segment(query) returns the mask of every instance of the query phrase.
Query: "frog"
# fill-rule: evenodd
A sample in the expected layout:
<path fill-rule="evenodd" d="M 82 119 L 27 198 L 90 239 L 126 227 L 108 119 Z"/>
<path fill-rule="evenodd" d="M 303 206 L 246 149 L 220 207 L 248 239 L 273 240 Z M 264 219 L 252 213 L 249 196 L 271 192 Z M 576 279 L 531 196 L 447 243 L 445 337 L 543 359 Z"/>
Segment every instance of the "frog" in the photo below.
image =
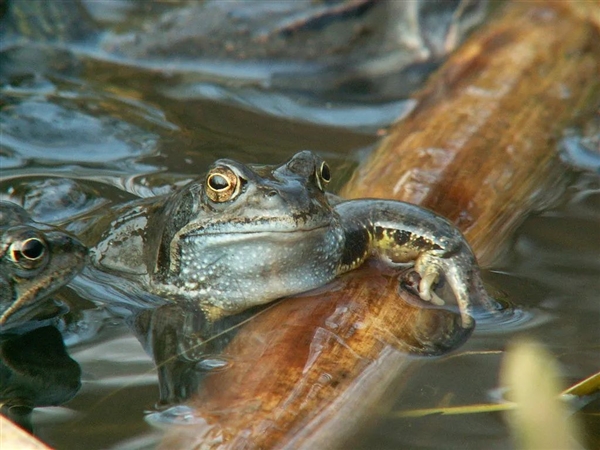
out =
<path fill-rule="evenodd" d="M 56 290 L 70 282 L 83 268 L 87 260 L 88 249 L 73 235 L 53 226 L 34 221 L 26 210 L 14 203 L 0 200 L 0 333 L 16 330 L 43 317 L 50 317 L 63 311 L 64 307 L 48 298 Z"/>
<path fill-rule="evenodd" d="M 354 270 L 372 256 L 394 266 L 407 267 L 418 276 L 414 288 L 420 299 L 438 305 L 445 303 L 435 290 L 443 276 L 453 292 L 465 329 L 474 326 L 473 309 L 480 305 L 489 310 L 498 309 L 495 301 L 487 295 L 475 255 L 462 233 L 445 218 L 423 207 L 395 200 L 365 198 L 345 200 L 326 191 L 332 175 L 329 165 L 314 152 L 305 149 L 279 165 L 244 164 L 230 159 L 220 159 L 212 164 L 205 175 L 188 183 L 172 193 L 140 200 L 106 215 L 104 220 L 95 226 L 105 229 L 95 240 L 86 242 L 91 248 L 90 270 L 118 276 L 119 281 L 110 288 L 133 286 L 151 297 L 199 308 L 210 323 L 245 311 L 250 308 L 325 285 L 341 274 Z"/>

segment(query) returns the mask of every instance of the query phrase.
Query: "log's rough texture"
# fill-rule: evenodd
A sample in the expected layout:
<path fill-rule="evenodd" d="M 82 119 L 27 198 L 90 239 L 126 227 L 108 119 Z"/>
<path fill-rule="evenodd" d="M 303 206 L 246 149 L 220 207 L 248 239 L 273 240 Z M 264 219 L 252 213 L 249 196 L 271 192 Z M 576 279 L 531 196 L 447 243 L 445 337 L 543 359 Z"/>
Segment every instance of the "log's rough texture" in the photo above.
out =
<path fill-rule="evenodd" d="M 397 291 L 397 277 L 384 275 L 379 268 L 370 266 L 354 274 L 342 277 L 330 286 L 328 291 L 286 300 L 260 315 L 242 329 L 223 354 L 234 363 L 231 367 L 206 379 L 200 392 L 190 403 L 204 422 L 199 426 L 185 427 L 165 440 L 163 448 L 194 448 L 201 443 L 208 448 L 222 446 L 236 448 L 272 448 L 291 439 L 287 444 L 293 448 L 299 445 L 321 426 L 321 418 L 335 416 L 339 400 L 345 407 L 359 412 L 362 407 L 362 399 L 381 389 L 385 391 L 400 368 L 408 370 L 414 359 L 406 357 L 407 351 L 416 354 L 441 354 L 463 343 L 472 331 L 462 329 L 460 315 L 443 310 L 426 308 L 401 301 L 396 297 L 392 303 L 386 294 Z M 364 393 L 362 377 L 381 380 Z M 354 416 L 336 425 L 342 435 L 354 420 Z M 325 448 L 320 444 L 314 443 L 310 448 Z M 271 324 L 269 329 L 264 329 L 265 323 Z"/>
<path fill-rule="evenodd" d="M 391 129 L 389 135 L 343 189 L 343 196 L 396 198 L 426 206 L 452 219 L 464 232 L 482 261 L 492 261 L 500 243 L 528 212 L 547 201 L 546 195 L 564 174 L 555 151 L 563 130 L 597 111 L 600 89 L 600 7 L 598 2 L 507 2 L 490 21 L 455 53 L 417 97 L 420 105 L 409 117 Z M 456 316 L 447 312 L 414 306 L 406 292 L 399 298 L 394 280 L 366 269 L 343 277 L 328 293 L 284 300 L 242 328 L 226 352 L 234 363 L 228 370 L 210 377 L 190 404 L 194 409 L 196 424 L 173 428 L 165 437 L 162 448 L 336 448 L 371 417 L 392 385 L 399 387 L 419 360 L 402 352 L 408 350 L 423 354 L 440 354 L 461 343 L 469 333 L 457 326 Z"/>
<path fill-rule="evenodd" d="M 598 24 L 583 20 L 582 2 L 515 2 L 507 5 L 501 18 L 467 41 L 418 95 L 419 106 L 412 114 L 392 129 L 382 144 L 356 172 L 340 194 L 349 198 L 368 196 L 398 199 L 422 205 L 446 216 L 461 228 L 483 263 L 492 260 L 500 244 L 531 209 L 539 207 L 553 177 L 559 178 L 562 169 L 557 162 L 556 148 L 565 126 L 575 125 L 579 116 L 598 106 L 599 58 L 600 37 Z M 588 3 L 589 15 L 600 10 L 599 3 Z"/>

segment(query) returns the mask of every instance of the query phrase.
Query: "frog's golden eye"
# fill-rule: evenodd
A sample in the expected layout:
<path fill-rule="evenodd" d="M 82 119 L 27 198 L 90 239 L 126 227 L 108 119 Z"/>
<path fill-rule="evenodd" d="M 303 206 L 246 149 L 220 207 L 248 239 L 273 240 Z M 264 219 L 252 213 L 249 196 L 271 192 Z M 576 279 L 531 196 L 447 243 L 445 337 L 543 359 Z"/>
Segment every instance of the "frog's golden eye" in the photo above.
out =
<path fill-rule="evenodd" d="M 330 182 L 331 178 L 331 173 L 329 165 L 325 162 L 322 162 L 318 170 L 317 177 L 316 176 L 318 185 L 321 190 L 324 190 L 326 185 Z"/>
<path fill-rule="evenodd" d="M 15 263 L 25 268 L 30 269 L 38 267 L 44 260 L 47 253 L 47 244 L 42 239 L 35 237 L 31 237 L 26 239 L 20 240 L 13 243 L 10 248 L 10 257 Z"/>
<path fill-rule="evenodd" d="M 230 169 L 226 167 L 217 167 L 209 172 L 206 181 L 206 194 L 212 201 L 220 203 L 228 201 L 236 197 L 239 193 L 241 184 L 238 176 Z"/>

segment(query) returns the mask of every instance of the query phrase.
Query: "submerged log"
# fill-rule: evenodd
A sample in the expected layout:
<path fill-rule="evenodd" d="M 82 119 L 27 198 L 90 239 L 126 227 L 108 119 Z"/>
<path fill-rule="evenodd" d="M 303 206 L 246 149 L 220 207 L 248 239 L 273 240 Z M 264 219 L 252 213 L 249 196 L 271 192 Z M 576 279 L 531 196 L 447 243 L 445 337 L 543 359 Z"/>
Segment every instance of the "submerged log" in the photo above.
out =
<path fill-rule="evenodd" d="M 418 106 L 409 117 L 393 127 L 380 146 L 359 169 L 341 193 L 348 197 L 383 197 L 409 201 L 429 207 L 453 220 L 464 232 L 482 261 L 492 261 L 502 242 L 529 211 L 543 205 L 564 171 L 555 152 L 563 129 L 597 109 L 600 96 L 600 47 L 598 2 L 507 2 L 485 28 L 471 36 L 417 95 Z M 339 446 L 385 404 L 386 392 L 406 380 L 419 360 L 405 353 L 439 354 L 461 343 L 468 333 L 461 331 L 454 314 L 413 305 L 406 292 L 399 298 L 394 280 L 368 268 L 343 277 L 327 292 L 282 301 L 244 326 L 225 351 L 234 363 L 227 371 L 210 376 L 190 405 L 195 410 L 193 424 L 171 428 L 162 442 L 162 448 L 329 448 Z"/>

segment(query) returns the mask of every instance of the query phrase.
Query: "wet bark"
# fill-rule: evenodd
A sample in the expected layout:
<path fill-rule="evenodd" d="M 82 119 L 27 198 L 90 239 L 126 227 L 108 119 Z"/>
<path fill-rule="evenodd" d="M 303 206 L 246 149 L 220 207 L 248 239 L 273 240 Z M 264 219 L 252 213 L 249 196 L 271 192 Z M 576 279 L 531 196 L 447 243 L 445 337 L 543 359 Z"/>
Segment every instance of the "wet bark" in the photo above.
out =
<path fill-rule="evenodd" d="M 50 447 L 48 447 L 29 433 L 15 425 L 15 424 L 0 414 L 0 448 L 5 449 L 36 450 L 50 450 Z"/>
<path fill-rule="evenodd" d="M 483 29 L 471 36 L 417 95 L 418 105 L 411 115 L 390 129 L 389 134 L 357 171 L 342 191 L 343 196 L 393 198 L 424 205 L 450 218 L 464 232 L 482 262 L 492 262 L 502 244 L 527 213 L 540 208 L 554 195 L 565 171 L 557 155 L 557 144 L 565 127 L 573 126 L 600 107 L 600 3 L 587 2 L 513 2 L 506 3 Z M 372 417 L 374 412 L 385 406 L 390 388 L 401 389 L 419 359 L 405 353 L 441 354 L 459 345 L 467 336 L 453 313 L 416 305 L 405 291 L 399 299 L 395 279 L 369 267 L 342 278 L 327 292 L 283 300 L 254 319 L 242 329 L 224 353 L 234 362 L 228 370 L 209 377 L 190 404 L 194 408 L 195 424 L 171 429 L 165 437 L 161 448 L 337 448 Z"/>

